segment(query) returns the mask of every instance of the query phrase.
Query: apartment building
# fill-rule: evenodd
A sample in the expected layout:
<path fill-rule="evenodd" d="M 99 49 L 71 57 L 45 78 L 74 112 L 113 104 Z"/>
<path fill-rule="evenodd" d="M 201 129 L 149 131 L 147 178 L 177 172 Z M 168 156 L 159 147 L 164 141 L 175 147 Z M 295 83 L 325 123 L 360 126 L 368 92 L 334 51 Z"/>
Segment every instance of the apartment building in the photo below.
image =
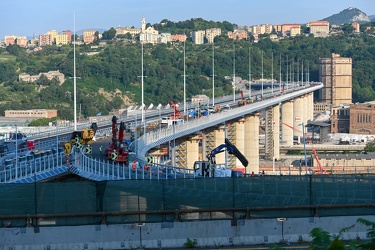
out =
<path fill-rule="evenodd" d="M 63 31 L 62 34 L 66 34 L 67 36 L 68 43 L 71 43 L 72 39 L 72 32 L 69 30 L 65 30 L 67 31 Z"/>
<path fill-rule="evenodd" d="M 39 46 L 43 46 L 52 45 L 53 43 L 52 37 L 50 35 L 46 34 L 41 34 L 40 36 L 39 34 L 38 41 Z"/>
<path fill-rule="evenodd" d="M 263 24 L 261 25 L 257 25 L 251 26 L 251 33 L 254 34 L 260 35 L 261 34 L 270 34 L 272 31 L 272 25 L 267 24 Z"/>
<path fill-rule="evenodd" d="M 210 29 L 206 29 L 205 33 L 205 37 L 206 37 L 208 43 L 212 43 L 214 42 L 214 38 L 221 35 L 221 29 L 219 28 L 214 28 Z"/>
<path fill-rule="evenodd" d="M 293 37 L 301 34 L 301 26 L 298 24 L 283 24 L 282 27 L 281 32 L 283 36 L 288 36 Z"/>
<path fill-rule="evenodd" d="M 61 34 L 57 34 L 55 37 L 55 41 L 56 45 L 64 45 L 69 43 L 68 36 L 68 35 L 63 33 Z"/>
<path fill-rule="evenodd" d="M 200 30 L 196 31 L 193 31 L 192 34 L 192 41 L 196 44 L 204 44 L 205 32 L 204 30 Z"/>
<path fill-rule="evenodd" d="M 327 37 L 329 34 L 329 22 L 327 21 L 311 21 L 313 22 L 309 22 L 306 26 L 310 28 L 310 34 L 313 34 L 315 38 L 316 37 Z"/>
<path fill-rule="evenodd" d="M 28 44 L 27 37 L 25 36 L 18 36 L 16 40 L 16 44 L 21 47 L 25 47 L 23 48 L 27 47 L 27 42 Z"/>
<path fill-rule="evenodd" d="M 352 58 L 344 58 L 339 55 L 333 53 L 330 58 L 319 58 L 319 81 L 323 83 L 324 87 L 320 90 L 319 95 L 321 101 L 332 105 L 333 106 L 338 106 L 342 104 L 348 104 L 352 103 Z"/>
<path fill-rule="evenodd" d="M 354 27 L 354 32 L 359 33 L 360 31 L 360 24 L 357 22 L 353 22 L 352 25 L 353 29 Z"/>
<path fill-rule="evenodd" d="M 84 30 L 83 33 L 83 42 L 87 44 L 92 43 L 95 39 L 95 33 L 98 31 L 94 30 Z"/>
<path fill-rule="evenodd" d="M 9 36 L 5 36 L 4 38 L 4 42 L 6 46 L 13 45 L 15 44 L 16 37 L 15 35 L 11 35 Z"/>
<path fill-rule="evenodd" d="M 232 33 L 231 31 L 227 33 L 228 37 L 229 38 L 234 40 L 238 40 L 247 39 L 248 37 L 248 32 L 244 30 L 234 30 Z"/>
<path fill-rule="evenodd" d="M 52 118 L 57 116 L 57 110 L 37 109 L 34 109 L 30 110 L 5 110 L 5 117 L 30 118 Z"/>
<path fill-rule="evenodd" d="M 5 36 L 4 39 L 5 46 L 13 45 L 17 45 L 21 47 L 26 47 L 27 45 L 27 40 L 26 36 L 22 36 L 10 35 L 9 36 Z"/>
<path fill-rule="evenodd" d="M 185 42 L 187 38 L 186 34 L 177 34 L 175 35 L 171 35 L 171 40 L 174 41 Z"/>
<path fill-rule="evenodd" d="M 278 24 L 274 25 L 273 26 L 273 31 L 275 31 L 277 33 L 281 33 L 282 31 L 282 25 Z"/>
<path fill-rule="evenodd" d="M 49 30 L 48 32 L 47 30 L 47 35 L 50 35 L 51 37 L 52 43 L 55 43 L 56 38 L 58 34 L 59 33 L 55 30 Z"/>

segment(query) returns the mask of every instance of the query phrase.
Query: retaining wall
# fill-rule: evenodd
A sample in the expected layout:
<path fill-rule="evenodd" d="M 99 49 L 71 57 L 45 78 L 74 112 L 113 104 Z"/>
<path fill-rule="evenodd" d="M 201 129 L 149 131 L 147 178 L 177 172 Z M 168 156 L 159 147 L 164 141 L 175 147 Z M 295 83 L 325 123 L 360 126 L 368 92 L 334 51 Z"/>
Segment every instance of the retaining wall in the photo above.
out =
<path fill-rule="evenodd" d="M 37 249 L 123 249 L 148 248 L 183 248 L 188 238 L 197 243 L 197 247 L 243 246 L 250 245 L 279 243 L 283 240 L 290 243 L 307 242 L 311 240 L 309 234 L 312 229 L 319 227 L 333 235 L 337 235 L 341 229 L 355 224 L 356 225 L 343 235 L 344 239 L 350 240 L 358 238 L 367 239 L 366 232 L 368 228 L 356 222 L 359 216 L 346 216 L 347 217 L 329 217 L 291 218 L 281 222 L 280 219 L 225 220 L 215 221 L 177 222 L 134 224 L 100 225 L 92 226 L 56 227 L 0 228 L 0 250 Z M 360 216 L 370 221 L 375 221 L 375 216 Z"/>

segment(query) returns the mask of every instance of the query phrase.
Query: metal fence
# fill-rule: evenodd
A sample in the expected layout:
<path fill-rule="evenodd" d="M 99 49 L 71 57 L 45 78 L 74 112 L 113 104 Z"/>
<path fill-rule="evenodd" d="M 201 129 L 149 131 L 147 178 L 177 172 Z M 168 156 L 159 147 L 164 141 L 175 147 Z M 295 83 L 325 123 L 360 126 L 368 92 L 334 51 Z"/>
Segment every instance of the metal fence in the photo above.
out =
<path fill-rule="evenodd" d="M 147 222 L 190 221 L 195 220 L 277 218 L 281 217 L 290 218 L 297 217 L 361 215 L 373 214 L 375 210 L 375 175 L 336 176 L 265 176 L 241 178 L 166 179 L 162 180 L 124 180 L 95 182 L 91 181 L 39 182 L 28 184 L 0 184 L 0 226 L 21 227 L 29 225 L 40 226 L 93 225 L 103 223 L 109 224 Z"/>

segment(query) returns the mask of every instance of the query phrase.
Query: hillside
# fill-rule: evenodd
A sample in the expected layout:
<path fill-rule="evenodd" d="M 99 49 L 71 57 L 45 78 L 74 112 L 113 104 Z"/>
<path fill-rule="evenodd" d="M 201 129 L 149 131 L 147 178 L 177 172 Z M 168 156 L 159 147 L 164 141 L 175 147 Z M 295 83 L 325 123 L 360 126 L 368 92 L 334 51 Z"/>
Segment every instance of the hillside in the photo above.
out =
<path fill-rule="evenodd" d="M 362 23 L 370 22 L 371 21 L 369 17 L 363 12 L 356 8 L 350 7 L 346 9 L 337 14 L 332 15 L 329 17 L 323 19 L 324 21 L 328 21 L 331 25 L 334 24 L 339 25 L 347 23 L 355 22 Z"/>
<path fill-rule="evenodd" d="M 215 96 L 232 94 L 233 56 L 235 54 L 235 76 L 244 79 L 249 79 L 249 57 L 251 51 L 251 77 L 254 82 L 261 78 L 262 65 L 264 65 L 264 78 L 271 78 L 272 73 L 278 81 L 280 67 L 285 82 L 285 72 L 288 67 L 294 80 L 298 79 L 297 74 L 301 68 L 300 62 L 310 66 L 308 72 L 310 81 L 319 81 L 319 58 L 329 57 L 333 52 L 353 59 L 353 102 L 374 101 L 375 95 L 375 38 L 365 33 L 360 36 L 343 33 L 344 34 L 323 39 L 303 36 L 273 42 L 269 38 L 262 39 L 257 43 L 252 43 L 247 40 L 234 41 L 223 35 L 215 38 L 215 47 L 210 44 L 195 45 L 190 41 L 186 41 L 186 98 L 201 94 L 212 97 L 212 57 L 214 48 L 215 76 Z M 4 110 L 15 109 L 57 109 L 60 118 L 72 120 L 73 115 L 73 45 L 55 46 L 45 46 L 41 51 L 29 53 L 15 45 L 0 49 L 0 94 L 2 98 L 0 102 L 0 115 L 4 115 Z M 141 101 L 141 43 L 124 40 L 108 40 L 106 45 L 93 47 L 89 45 L 77 46 L 77 102 L 83 117 L 94 116 L 98 113 L 106 115 L 119 109 L 128 107 L 132 103 L 139 105 Z M 184 43 L 154 44 L 144 44 L 144 102 L 146 106 L 162 104 L 166 104 L 171 100 L 179 103 L 184 97 Z M 176 34 L 182 30 L 187 31 L 193 27 L 214 26 L 230 30 L 228 23 L 205 22 L 201 19 L 195 19 L 184 22 L 171 23 L 164 28 Z M 56 82 L 45 79 L 31 83 L 18 81 L 19 74 L 23 72 L 33 75 L 57 69 L 65 75 L 65 82 L 61 85 Z"/>

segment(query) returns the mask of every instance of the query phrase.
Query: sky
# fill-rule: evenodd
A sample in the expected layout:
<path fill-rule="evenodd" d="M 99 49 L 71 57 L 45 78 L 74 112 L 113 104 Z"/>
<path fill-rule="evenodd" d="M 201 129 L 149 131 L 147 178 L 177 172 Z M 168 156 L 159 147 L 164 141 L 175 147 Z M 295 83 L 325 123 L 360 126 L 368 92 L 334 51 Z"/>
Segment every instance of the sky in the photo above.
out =
<path fill-rule="evenodd" d="M 182 21 L 194 18 L 201 18 L 218 22 L 226 21 L 239 25 L 275 24 L 296 23 L 302 24 L 328 17 L 350 7 L 355 7 L 369 15 L 375 15 L 375 5 L 374 0 L 255 0 L 32 0 L 0 0 L 1 5 L 0 14 L 0 40 L 3 40 L 5 35 L 24 35 L 29 37 L 45 33 L 49 30 L 55 29 L 60 33 L 65 30 L 74 31 L 74 24 L 77 32 L 87 29 L 102 29 L 107 30 L 112 27 L 127 26 L 141 27 L 141 18 L 145 17 L 147 23 L 159 23 L 164 19 L 175 21 Z"/>

